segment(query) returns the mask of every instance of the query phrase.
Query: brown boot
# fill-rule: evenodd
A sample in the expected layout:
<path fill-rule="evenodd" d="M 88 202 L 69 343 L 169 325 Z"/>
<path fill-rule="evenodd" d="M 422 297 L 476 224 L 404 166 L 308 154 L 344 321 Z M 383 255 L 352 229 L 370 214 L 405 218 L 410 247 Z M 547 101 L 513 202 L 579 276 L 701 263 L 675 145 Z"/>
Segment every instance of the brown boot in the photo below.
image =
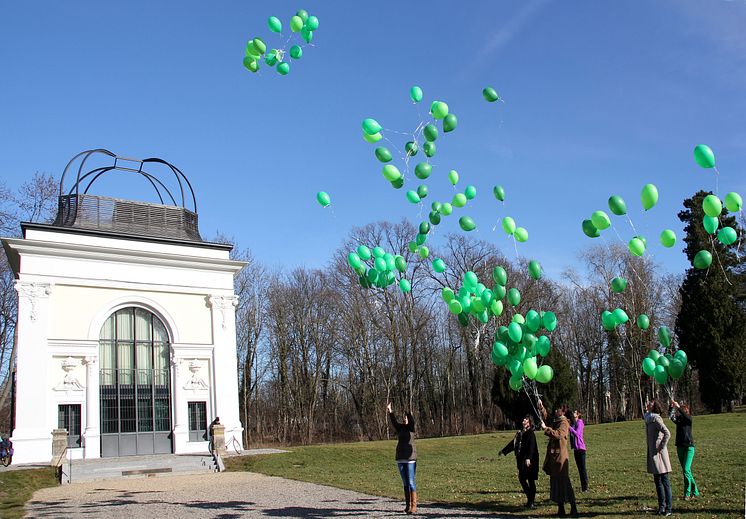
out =
<path fill-rule="evenodd" d="M 411 496 L 411 504 L 409 512 L 411 514 L 413 514 L 417 512 L 417 495 L 416 491 L 412 491 L 410 492 Z"/>
<path fill-rule="evenodd" d="M 405 509 L 405 513 L 410 513 L 411 503 L 411 494 L 409 490 L 410 489 L 405 489 L 405 505 L 406 503 Z"/>

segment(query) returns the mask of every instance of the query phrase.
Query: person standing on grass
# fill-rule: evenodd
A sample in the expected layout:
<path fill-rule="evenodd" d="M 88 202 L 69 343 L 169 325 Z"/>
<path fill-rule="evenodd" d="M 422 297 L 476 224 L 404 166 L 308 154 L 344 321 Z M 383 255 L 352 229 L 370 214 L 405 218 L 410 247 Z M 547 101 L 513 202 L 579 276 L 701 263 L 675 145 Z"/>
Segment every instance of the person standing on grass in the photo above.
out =
<path fill-rule="evenodd" d="M 522 422 L 522 428 L 518 430 L 514 438 L 499 452 L 503 455 L 508 455 L 512 450 L 515 454 L 518 472 L 518 478 L 524 493 L 527 498 L 526 508 L 535 508 L 536 482 L 538 478 L 539 453 L 534 432 L 534 425 L 532 415 L 526 415 Z"/>
<path fill-rule="evenodd" d="M 566 516 L 564 504 L 569 502 L 571 506 L 571 515 L 576 518 L 578 514 L 574 493 L 569 475 L 569 460 L 567 443 L 569 434 L 569 423 L 566 417 L 568 409 L 566 405 L 556 407 L 552 427 L 548 427 L 543 420 L 539 425 L 549 439 L 543 469 L 550 477 L 550 499 L 558 504 L 558 516 L 562 517 Z M 541 401 L 539 401 L 539 410 L 546 420 L 547 413 Z"/>
<path fill-rule="evenodd" d="M 581 484 L 581 488 L 582 492 L 588 492 L 588 479 L 586 467 L 586 447 L 584 439 L 584 422 L 581 413 L 576 409 L 572 414 L 572 419 L 569 423 L 570 439 L 571 446 L 574 451 L 574 457 L 579 473 Z"/>
<path fill-rule="evenodd" d="M 646 407 L 647 411 L 644 417 L 646 427 L 647 445 L 647 472 L 653 474 L 658 500 L 658 515 L 672 516 L 672 497 L 669 476 L 671 469 L 667 445 L 670 438 L 670 432 L 660 416 L 662 411 L 661 406 L 656 400 L 651 400 Z"/>
<path fill-rule="evenodd" d="M 698 488 L 691 471 L 691 466 L 695 452 L 695 448 L 692 433 L 692 419 L 689 407 L 685 402 L 678 403 L 674 400 L 671 400 L 671 411 L 670 415 L 671 419 L 676 425 L 676 438 L 675 443 L 679 460 L 683 470 L 684 482 L 684 499 L 687 500 L 700 495 Z"/>
<path fill-rule="evenodd" d="M 397 433 L 398 439 L 395 457 L 402 480 L 404 488 L 405 498 L 405 512 L 408 514 L 414 514 L 417 510 L 417 498 L 415 478 L 416 473 L 415 423 L 411 413 L 407 412 L 404 416 L 403 423 L 399 423 L 393 413 L 391 403 L 387 403 L 387 411 L 391 421 Z"/>

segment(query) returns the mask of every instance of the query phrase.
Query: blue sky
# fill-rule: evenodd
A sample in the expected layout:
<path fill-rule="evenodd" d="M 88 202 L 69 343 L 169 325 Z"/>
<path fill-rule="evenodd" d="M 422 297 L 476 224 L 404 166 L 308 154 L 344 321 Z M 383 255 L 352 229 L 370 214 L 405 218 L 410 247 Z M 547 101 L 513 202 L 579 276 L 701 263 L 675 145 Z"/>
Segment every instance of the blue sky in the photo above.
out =
<path fill-rule="evenodd" d="M 495 243 L 514 257 L 513 243 L 494 223 L 507 214 L 529 230 L 529 242 L 517 246 L 521 255 L 539 260 L 550 275 L 557 276 L 591 241 L 580 232 L 580 223 L 614 194 L 624 196 L 637 229 L 654 243 L 664 227 L 682 233 L 676 216 L 682 200 L 701 188 L 714 189 L 714 173 L 698 168 L 691 157 L 694 145 L 707 142 L 717 154 L 721 197 L 730 191 L 746 192 L 746 1 L 670 0 L 613 2 L 544 0 L 383 2 L 143 2 L 3 2 L 0 13 L 0 177 L 12 188 L 41 170 L 59 176 L 66 162 L 81 150 L 102 147 L 130 157 L 161 157 L 181 168 L 196 188 L 202 235 L 229 234 L 268 266 L 323 268 L 353 226 L 407 217 L 418 223 L 434 200 L 449 201 L 455 192 L 445 178 L 450 168 L 460 171 L 460 189 L 472 183 L 479 193 L 463 212 L 478 222 L 474 236 Z M 374 116 L 387 130 L 412 131 L 433 99 L 445 100 L 460 120 L 457 130 L 439 138 L 425 208 L 412 205 L 383 179 L 371 145 L 361 139 L 360 121 Z M 285 22 L 301 7 L 321 20 L 313 44 L 284 78 L 266 67 L 254 76 L 241 64 L 246 40 L 258 34 L 272 46 L 281 40 L 267 28 L 267 17 L 274 14 Z M 119 177 L 100 182 L 99 194 L 151 197 L 147 186 Z M 668 271 L 681 272 L 687 265 L 679 244 L 671 251 L 652 244 L 651 250 Z M 654 209 L 643 215 L 638 193 L 648 181 L 657 185 L 661 199 Z M 506 102 L 490 104 L 482 100 L 481 89 L 493 85 Z M 419 85 L 426 95 L 422 105 L 413 105 L 407 96 L 411 85 Z M 492 185 L 503 184 L 509 197 L 502 206 L 491 195 Z M 314 199 L 320 189 L 332 195 L 332 207 L 323 210 Z M 437 228 L 440 235 L 459 229 L 453 215 Z M 387 131 L 392 143 L 402 147 L 407 138 Z M 632 232 L 619 221 L 619 234 L 628 239 Z M 420 183 L 410 174 L 409 188 Z"/>

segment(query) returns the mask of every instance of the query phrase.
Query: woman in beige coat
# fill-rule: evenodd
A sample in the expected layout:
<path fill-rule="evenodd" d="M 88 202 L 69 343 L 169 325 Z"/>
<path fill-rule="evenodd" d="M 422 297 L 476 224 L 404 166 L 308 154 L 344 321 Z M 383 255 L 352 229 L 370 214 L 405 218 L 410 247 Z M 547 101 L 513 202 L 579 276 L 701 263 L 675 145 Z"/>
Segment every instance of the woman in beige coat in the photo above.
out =
<path fill-rule="evenodd" d="M 569 475 L 568 439 L 569 433 L 569 422 L 565 415 L 569 409 L 565 404 L 555 410 L 552 427 L 548 427 L 542 420 L 540 426 L 548 438 L 547 451 L 543 468 L 544 472 L 550 476 L 550 499 L 558 504 L 558 516 L 565 516 L 564 504 L 569 502 L 571 506 L 571 515 L 576 518 L 578 514 L 574 493 Z M 540 400 L 539 403 L 539 410 L 546 420 L 547 413 Z"/>
<path fill-rule="evenodd" d="M 655 476 L 654 478 L 658 500 L 658 515 L 670 516 L 672 512 L 672 495 L 668 473 L 672 472 L 667 448 L 670 437 L 670 432 L 664 423 L 661 417 L 662 408 L 658 402 L 654 400 L 647 404 L 645 418 L 647 441 L 647 471 Z"/>

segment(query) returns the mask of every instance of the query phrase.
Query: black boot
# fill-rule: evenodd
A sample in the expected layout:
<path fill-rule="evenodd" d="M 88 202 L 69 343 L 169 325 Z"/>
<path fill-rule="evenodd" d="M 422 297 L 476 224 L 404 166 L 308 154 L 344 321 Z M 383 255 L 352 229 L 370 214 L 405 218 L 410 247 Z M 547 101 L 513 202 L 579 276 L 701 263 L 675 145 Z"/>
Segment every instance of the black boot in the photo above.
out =
<path fill-rule="evenodd" d="M 565 517 L 566 515 L 565 509 L 564 507 L 564 503 L 559 503 L 558 506 L 558 511 L 557 515 L 560 517 Z"/>
<path fill-rule="evenodd" d="M 571 511 L 570 513 L 572 517 L 577 517 L 579 516 L 578 511 L 576 505 L 575 501 L 571 502 Z"/>
<path fill-rule="evenodd" d="M 410 491 L 407 487 L 404 491 L 405 493 L 405 513 L 409 513 L 410 512 L 411 504 L 411 495 Z"/>

